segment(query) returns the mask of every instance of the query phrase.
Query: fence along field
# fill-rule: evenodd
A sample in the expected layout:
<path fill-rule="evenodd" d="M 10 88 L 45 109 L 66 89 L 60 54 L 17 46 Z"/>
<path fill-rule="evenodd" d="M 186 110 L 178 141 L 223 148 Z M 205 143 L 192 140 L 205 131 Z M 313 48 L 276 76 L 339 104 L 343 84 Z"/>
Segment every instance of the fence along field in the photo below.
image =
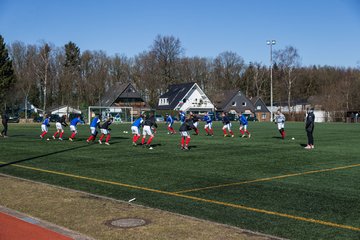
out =
<path fill-rule="evenodd" d="M 315 149 L 308 151 L 303 149 L 306 139 L 303 123 L 286 123 L 287 139 L 281 140 L 274 124 L 266 123 L 250 123 L 249 128 L 252 135 L 250 139 L 239 138 L 238 123 L 233 122 L 233 129 L 236 134 L 236 138 L 223 138 L 219 122 L 215 124 L 215 137 L 204 136 L 204 131 L 198 136 L 193 136 L 190 144 L 191 150 L 187 152 L 179 149 L 180 136 L 167 134 L 165 124 L 161 124 L 153 142 L 155 150 L 150 150 L 131 146 L 131 135 L 122 133 L 130 128 L 130 124 L 119 124 L 113 126 L 111 146 L 85 143 L 89 133 L 88 126 L 80 126 L 76 142 L 42 141 L 37 139 L 40 126 L 10 125 L 9 139 L 1 139 L 0 150 L 0 172 L 21 177 L 86 191 L 123 200 L 136 199 L 136 203 L 180 213 L 291 239 L 357 239 L 360 234 L 360 210 L 358 204 L 360 200 L 359 180 L 360 166 L 360 155 L 358 134 L 360 125 L 337 123 L 316 125 L 315 134 Z"/>

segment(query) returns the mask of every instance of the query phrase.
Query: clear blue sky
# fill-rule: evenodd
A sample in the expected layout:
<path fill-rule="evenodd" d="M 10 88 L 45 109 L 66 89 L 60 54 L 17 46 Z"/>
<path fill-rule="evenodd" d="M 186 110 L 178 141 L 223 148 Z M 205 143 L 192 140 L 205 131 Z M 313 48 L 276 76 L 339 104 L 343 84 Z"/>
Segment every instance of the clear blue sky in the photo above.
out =
<path fill-rule="evenodd" d="M 131 57 L 148 50 L 157 35 L 167 36 L 171 35 L 180 39 L 186 56 L 215 57 L 223 51 L 232 51 L 243 57 L 246 63 L 256 61 L 268 65 L 270 50 L 266 43 L 266 39 L 274 39 L 278 42 L 273 49 L 283 49 L 287 46 L 292 46 L 298 49 L 304 66 L 314 65 L 328 65 L 342 67 L 360 67 L 360 0 L 202 0 L 39 0 L 0 0 L 0 33 L 8 44 L 18 40 L 28 44 L 38 44 L 44 41 L 53 43 L 59 47 L 71 41 L 77 44 L 81 50 L 103 50 L 109 55 L 119 54 Z"/>

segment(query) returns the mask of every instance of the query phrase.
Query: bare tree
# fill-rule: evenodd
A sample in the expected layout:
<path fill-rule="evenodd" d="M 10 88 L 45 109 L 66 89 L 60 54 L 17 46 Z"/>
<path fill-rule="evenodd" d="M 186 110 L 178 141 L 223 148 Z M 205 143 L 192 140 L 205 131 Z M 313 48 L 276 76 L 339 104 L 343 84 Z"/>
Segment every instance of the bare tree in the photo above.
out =
<path fill-rule="evenodd" d="M 30 92 L 35 83 L 36 77 L 33 68 L 35 60 L 34 59 L 36 55 L 36 46 L 32 45 L 27 46 L 23 43 L 18 41 L 11 44 L 10 50 L 10 55 L 13 61 L 13 66 L 15 74 L 17 78 L 16 86 L 15 87 L 21 91 L 24 96 L 25 117 L 26 121 L 28 118 L 28 114 L 27 116 L 28 110 L 27 108 L 28 104 L 28 100 Z"/>
<path fill-rule="evenodd" d="M 184 51 L 182 47 L 181 48 L 181 43 L 179 39 L 172 36 L 164 36 L 158 35 L 155 39 L 153 44 L 150 49 L 151 54 L 154 56 L 159 69 L 159 73 L 163 81 L 162 80 L 163 85 L 167 86 L 174 83 L 178 81 L 179 77 L 178 78 L 177 66 L 182 55 Z"/>
<path fill-rule="evenodd" d="M 218 56 L 213 62 L 214 68 L 214 72 L 213 72 L 216 83 L 218 87 L 223 90 L 235 89 L 240 87 L 241 83 L 241 76 L 245 70 L 245 64 L 243 58 L 236 53 L 227 51 L 220 54 Z"/>
<path fill-rule="evenodd" d="M 300 57 L 298 53 L 297 49 L 291 46 L 287 46 L 282 50 L 278 50 L 274 52 L 274 58 L 276 63 L 284 74 L 283 75 L 283 83 L 285 84 L 287 91 L 287 102 L 289 110 L 290 111 L 292 103 L 291 101 L 292 99 L 292 91 L 294 83 L 296 80 L 296 76 L 295 72 L 300 66 Z"/>
<path fill-rule="evenodd" d="M 161 81 L 161 75 L 159 74 L 159 70 L 158 66 L 156 62 L 156 56 L 151 52 L 145 52 L 135 57 L 135 63 L 132 69 L 132 74 L 135 85 L 138 87 L 144 99 L 148 102 L 151 107 L 156 107 L 157 105 L 158 98 L 167 87 Z"/>
<path fill-rule="evenodd" d="M 43 45 L 39 47 L 39 52 L 38 56 L 39 60 L 38 62 L 34 64 L 34 68 L 39 80 L 40 80 L 40 88 L 42 91 L 42 100 L 44 113 L 46 111 L 47 101 L 47 89 L 49 82 L 50 62 L 50 58 L 51 48 L 48 43 L 43 43 Z"/>
<path fill-rule="evenodd" d="M 115 55 L 115 57 L 111 58 L 110 61 L 109 70 L 110 74 L 111 84 L 113 84 L 117 82 L 120 83 L 124 83 L 131 82 L 131 65 L 132 63 L 131 59 L 130 59 L 125 56 Z"/>
<path fill-rule="evenodd" d="M 261 63 L 255 62 L 254 63 L 250 63 L 247 69 L 245 74 L 244 74 L 246 79 L 243 81 L 246 85 L 245 89 L 245 94 L 248 96 L 252 96 L 261 97 L 262 95 L 266 95 L 264 91 L 265 89 L 265 85 L 268 79 L 266 78 L 268 72 L 266 66 L 262 65 Z"/>
<path fill-rule="evenodd" d="M 105 52 L 101 51 L 85 51 L 81 57 L 81 68 L 82 72 L 81 77 L 82 80 L 79 83 L 79 88 L 83 91 L 78 93 L 83 97 L 83 101 L 89 104 L 95 104 L 100 105 L 100 102 L 105 91 L 111 87 L 110 80 L 109 72 L 110 66 L 110 61 Z"/>

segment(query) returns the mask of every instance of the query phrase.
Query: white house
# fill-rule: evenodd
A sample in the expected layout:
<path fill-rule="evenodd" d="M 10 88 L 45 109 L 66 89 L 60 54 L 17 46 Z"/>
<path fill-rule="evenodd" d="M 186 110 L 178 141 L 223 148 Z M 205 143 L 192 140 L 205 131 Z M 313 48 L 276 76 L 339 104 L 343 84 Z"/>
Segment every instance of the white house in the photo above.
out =
<path fill-rule="evenodd" d="M 157 108 L 157 110 L 171 110 L 184 111 L 186 112 L 191 111 L 199 113 L 214 111 L 214 105 L 201 89 L 196 83 L 185 83 L 179 84 L 170 85 L 167 92 L 160 96 Z"/>

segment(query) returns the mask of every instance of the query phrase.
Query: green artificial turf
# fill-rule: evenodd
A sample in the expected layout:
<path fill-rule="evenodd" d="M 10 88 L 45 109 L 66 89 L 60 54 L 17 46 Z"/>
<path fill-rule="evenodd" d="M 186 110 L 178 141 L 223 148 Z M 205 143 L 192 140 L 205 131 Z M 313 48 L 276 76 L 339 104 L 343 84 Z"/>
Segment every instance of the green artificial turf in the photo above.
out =
<path fill-rule="evenodd" d="M 281 139 L 275 125 L 270 123 L 249 123 L 249 130 L 252 134 L 252 138 L 241 138 L 238 129 L 238 122 L 233 122 L 234 138 L 223 137 L 220 123 L 216 122 L 214 126 L 215 136 L 206 136 L 200 122 L 200 136 L 192 135 L 189 151 L 179 150 L 180 135 L 167 135 L 166 125 L 161 122 L 153 142 L 153 150 L 131 145 L 130 124 L 121 124 L 112 126 L 111 146 L 85 143 L 89 133 L 88 126 L 79 126 L 79 133 L 75 142 L 39 139 L 40 125 L 9 124 L 9 138 L 0 140 L 0 172 L 29 179 L 103 195 L 123 200 L 136 199 L 136 203 L 236 226 L 247 229 L 290 239 L 360 239 L 360 140 L 359 136 L 360 124 L 328 123 L 316 124 L 315 133 L 315 150 L 305 150 L 306 136 L 303 123 L 286 123 L 287 136 L 285 140 Z M 48 134 L 50 138 L 55 126 L 51 126 Z M 65 130 L 64 140 L 69 136 L 69 129 Z"/>

